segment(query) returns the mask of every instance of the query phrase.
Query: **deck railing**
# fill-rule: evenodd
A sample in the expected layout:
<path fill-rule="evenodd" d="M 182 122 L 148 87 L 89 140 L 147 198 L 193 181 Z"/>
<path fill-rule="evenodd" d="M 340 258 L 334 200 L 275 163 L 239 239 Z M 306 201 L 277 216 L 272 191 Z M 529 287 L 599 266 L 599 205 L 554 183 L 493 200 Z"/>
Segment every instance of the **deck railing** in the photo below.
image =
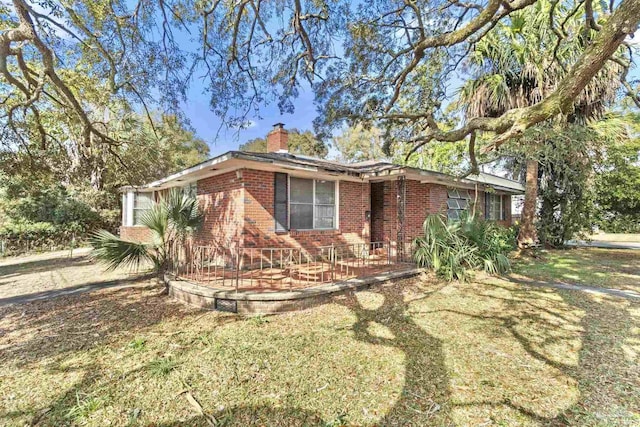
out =
<path fill-rule="evenodd" d="M 315 247 L 311 249 L 274 247 L 264 248 L 240 247 L 223 247 L 188 245 L 172 248 L 171 253 L 169 271 L 177 277 L 221 288 L 290 290 L 383 273 L 408 267 L 413 261 L 411 243 L 385 242 L 369 242 Z"/>

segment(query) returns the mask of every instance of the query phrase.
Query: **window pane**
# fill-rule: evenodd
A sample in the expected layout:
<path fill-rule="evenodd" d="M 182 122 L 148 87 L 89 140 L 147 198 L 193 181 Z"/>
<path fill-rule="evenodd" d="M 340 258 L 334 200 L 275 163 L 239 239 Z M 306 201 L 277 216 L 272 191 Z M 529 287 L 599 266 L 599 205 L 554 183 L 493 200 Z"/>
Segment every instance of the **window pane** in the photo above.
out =
<path fill-rule="evenodd" d="M 182 187 L 182 191 L 184 195 L 195 198 L 197 195 L 197 182 L 195 182 L 186 185 Z"/>
<path fill-rule="evenodd" d="M 332 181 L 316 181 L 316 197 L 315 204 L 335 204 L 335 183 Z"/>
<path fill-rule="evenodd" d="M 451 209 L 450 208 L 447 212 L 448 219 L 451 220 L 458 220 L 459 218 L 459 210 Z"/>
<path fill-rule="evenodd" d="M 290 178 L 290 195 L 292 203 L 313 203 L 313 180 L 297 178 Z"/>
<path fill-rule="evenodd" d="M 452 189 L 448 190 L 448 197 L 451 198 L 459 198 L 459 195 L 457 190 L 455 189 Z"/>
<path fill-rule="evenodd" d="M 315 228 L 318 229 L 331 229 L 334 227 L 333 224 L 333 217 L 323 218 L 316 217 L 315 222 Z"/>
<path fill-rule="evenodd" d="M 313 204 L 295 204 L 291 203 L 290 206 L 290 227 L 293 229 L 313 229 Z"/>
<path fill-rule="evenodd" d="M 315 205 L 315 221 L 314 228 L 334 228 L 335 205 Z"/>
<path fill-rule="evenodd" d="M 148 211 L 147 209 L 134 209 L 133 212 L 133 224 L 136 225 L 142 225 L 142 224 L 141 220 Z"/>
<path fill-rule="evenodd" d="M 468 200 L 464 199 L 462 199 L 458 201 L 459 205 L 461 209 L 467 209 L 467 208 L 469 204 Z"/>
<path fill-rule="evenodd" d="M 154 193 L 137 193 L 135 194 L 134 203 L 134 208 L 139 209 L 146 209 L 150 207 L 152 203 L 152 194 Z"/>
<path fill-rule="evenodd" d="M 459 201 L 456 199 L 448 199 L 447 202 L 448 208 L 451 209 L 458 209 L 460 208 Z"/>
<path fill-rule="evenodd" d="M 468 190 L 459 190 L 459 194 L 460 198 L 465 199 L 470 199 L 470 196 Z"/>

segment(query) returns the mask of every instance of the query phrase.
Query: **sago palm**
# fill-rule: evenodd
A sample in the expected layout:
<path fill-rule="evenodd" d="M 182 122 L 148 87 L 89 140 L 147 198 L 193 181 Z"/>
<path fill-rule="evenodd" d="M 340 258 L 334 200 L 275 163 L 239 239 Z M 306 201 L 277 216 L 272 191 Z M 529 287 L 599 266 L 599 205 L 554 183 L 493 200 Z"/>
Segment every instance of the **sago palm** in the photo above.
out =
<path fill-rule="evenodd" d="M 466 117 L 498 117 L 510 109 L 529 106 L 539 102 L 556 88 L 567 72 L 562 64 L 573 63 L 589 41 L 593 31 L 586 30 L 578 18 L 569 15 L 562 25 L 566 42 L 558 45 L 556 36 L 548 22 L 550 16 L 563 17 L 569 14 L 562 4 L 555 3 L 555 15 L 550 13 L 554 3 L 548 0 L 543 0 L 530 7 L 512 14 L 508 20 L 500 21 L 492 31 L 476 44 L 469 65 L 475 77 L 460 90 L 459 102 Z M 607 105 L 614 101 L 623 69 L 616 62 L 611 62 L 593 78 L 575 101 L 572 113 L 561 118 L 567 122 L 582 123 L 602 115 Z M 538 162 L 533 155 L 526 159 L 525 205 L 523 210 L 521 234 L 518 239 L 521 246 L 532 243 L 536 238 L 534 222 L 537 196 Z M 535 144 L 543 141 L 526 141 L 535 148 Z"/>
<path fill-rule="evenodd" d="M 182 243 L 201 225 L 203 217 L 195 197 L 185 195 L 180 190 L 171 190 L 167 196 L 159 202 L 154 204 L 141 218 L 141 224 L 149 229 L 152 235 L 150 242 L 135 242 L 122 239 L 105 230 L 101 230 L 94 233 L 91 239 L 91 243 L 93 247 L 92 257 L 106 264 L 108 269 L 114 269 L 121 266 L 136 268 L 145 262 L 149 262 L 153 265 L 155 273 L 161 277 L 167 269 L 169 261 L 171 248 L 176 245 Z"/>

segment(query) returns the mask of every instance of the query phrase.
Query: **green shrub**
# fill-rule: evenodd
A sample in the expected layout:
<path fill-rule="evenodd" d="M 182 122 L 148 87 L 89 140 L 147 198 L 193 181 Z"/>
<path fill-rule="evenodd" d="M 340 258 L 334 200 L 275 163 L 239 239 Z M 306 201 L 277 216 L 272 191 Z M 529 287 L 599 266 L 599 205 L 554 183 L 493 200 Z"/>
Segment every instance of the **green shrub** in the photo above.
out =
<path fill-rule="evenodd" d="M 45 250 L 66 248 L 72 246 L 77 246 L 82 239 L 85 231 L 82 223 L 72 222 L 64 224 L 55 224 L 48 222 L 33 222 L 22 220 L 12 221 L 0 225 L 0 240 L 3 244 L 3 255 L 28 251 L 41 251 Z"/>
<path fill-rule="evenodd" d="M 640 213 L 633 215 L 621 215 L 597 221 L 596 223 L 601 231 L 608 233 L 640 233 Z"/>
<path fill-rule="evenodd" d="M 415 259 L 419 266 L 433 269 L 438 276 L 448 280 L 467 280 L 472 270 L 483 270 L 490 274 L 504 273 L 510 271 L 510 263 L 507 257 L 508 253 L 515 248 L 515 230 L 501 227 L 493 223 L 464 214 L 459 221 L 446 222 L 440 215 L 429 215 L 424 222 L 424 236 L 415 239 Z"/>

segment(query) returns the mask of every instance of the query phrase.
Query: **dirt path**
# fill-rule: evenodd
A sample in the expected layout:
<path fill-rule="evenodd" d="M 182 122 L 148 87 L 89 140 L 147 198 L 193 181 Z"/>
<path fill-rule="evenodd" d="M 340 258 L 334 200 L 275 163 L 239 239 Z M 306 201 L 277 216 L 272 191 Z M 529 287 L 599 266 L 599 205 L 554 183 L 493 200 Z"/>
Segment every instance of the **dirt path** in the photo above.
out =
<path fill-rule="evenodd" d="M 73 251 L 61 251 L 0 259 L 0 306 L 5 305 L 47 299 L 59 296 L 91 291 L 107 287 L 132 286 L 147 282 L 149 276 L 146 271 L 138 272 L 121 269 L 113 271 L 106 271 L 103 265 L 98 264 L 89 257 L 90 248 L 80 248 Z"/>

